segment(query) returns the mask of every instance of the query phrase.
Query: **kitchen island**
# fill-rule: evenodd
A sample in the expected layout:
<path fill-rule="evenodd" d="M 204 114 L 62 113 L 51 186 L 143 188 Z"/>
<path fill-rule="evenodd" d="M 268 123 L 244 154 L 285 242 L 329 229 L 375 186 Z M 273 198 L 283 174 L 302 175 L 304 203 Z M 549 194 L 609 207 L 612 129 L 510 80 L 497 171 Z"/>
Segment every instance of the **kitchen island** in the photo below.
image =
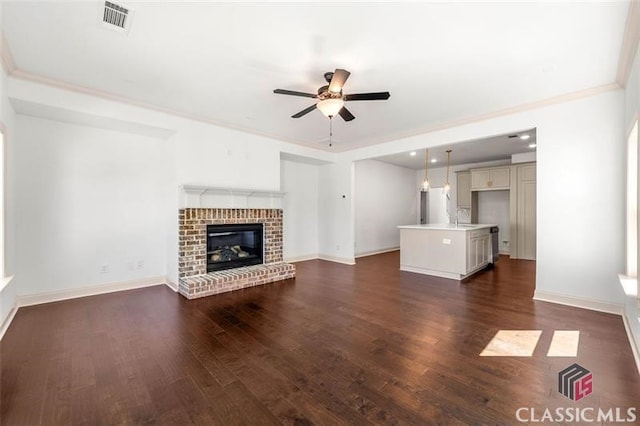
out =
<path fill-rule="evenodd" d="M 410 225 L 398 226 L 400 233 L 400 270 L 458 280 L 461 280 L 485 268 L 492 260 L 490 229 L 498 225 L 492 224 L 426 224 L 424 225 Z"/>

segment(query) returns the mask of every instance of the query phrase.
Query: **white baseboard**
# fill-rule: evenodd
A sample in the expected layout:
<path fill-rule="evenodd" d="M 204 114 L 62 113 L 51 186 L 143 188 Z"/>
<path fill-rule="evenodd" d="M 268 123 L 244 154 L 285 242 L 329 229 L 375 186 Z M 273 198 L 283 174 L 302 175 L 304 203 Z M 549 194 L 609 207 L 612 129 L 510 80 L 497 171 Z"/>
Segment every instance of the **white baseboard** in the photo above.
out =
<path fill-rule="evenodd" d="M 328 255 L 323 254 L 319 254 L 318 257 L 319 259 L 333 262 L 345 264 L 350 265 L 356 265 L 355 258 L 344 258 Z"/>
<path fill-rule="evenodd" d="M 169 287 L 172 291 L 177 292 L 178 292 L 178 285 L 167 277 L 165 279 L 165 283 L 167 287 Z"/>
<path fill-rule="evenodd" d="M 586 309 L 596 311 L 615 314 L 622 315 L 624 310 L 624 305 L 592 299 L 572 296 L 539 290 L 535 290 L 533 299 L 535 300 L 554 303 Z"/>
<path fill-rule="evenodd" d="M 4 336 L 5 333 L 8 329 L 17 312 L 18 308 L 17 307 L 13 307 L 3 322 L 0 328 L 0 342 Z"/>
<path fill-rule="evenodd" d="M 17 301 L 17 306 L 20 307 L 52 302 L 113 292 L 140 288 L 164 284 L 168 281 L 165 276 L 155 277 L 117 282 L 59 291 L 51 292 L 22 296 L 18 296 Z"/>
<path fill-rule="evenodd" d="M 622 315 L 625 328 L 635 361 L 638 372 L 640 375 L 640 336 L 634 336 L 633 329 L 629 321 L 635 320 L 638 321 L 637 312 L 631 314 L 627 313 L 625 308 L 625 313 Z"/>
<path fill-rule="evenodd" d="M 11 282 L 14 277 L 15 276 L 7 276 L 9 277 L 0 278 L 0 292 L 2 292 L 7 285 Z"/>
<path fill-rule="evenodd" d="M 284 259 L 285 264 L 286 263 L 292 263 L 305 261 L 318 259 L 319 257 L 320 256 L 316 253 L 312 254 L 304 255 L 300 256 L 288 257 Z"/>
<path fill-rule="evenodd" d="M 364 252 L 360 253 L 356 253 L 355 258 L 359 258 L 364 257 L 381 254 L 400 250 L 400 247 L 391 247 L 393 248 L 389 248 L 380 250 Z"/>

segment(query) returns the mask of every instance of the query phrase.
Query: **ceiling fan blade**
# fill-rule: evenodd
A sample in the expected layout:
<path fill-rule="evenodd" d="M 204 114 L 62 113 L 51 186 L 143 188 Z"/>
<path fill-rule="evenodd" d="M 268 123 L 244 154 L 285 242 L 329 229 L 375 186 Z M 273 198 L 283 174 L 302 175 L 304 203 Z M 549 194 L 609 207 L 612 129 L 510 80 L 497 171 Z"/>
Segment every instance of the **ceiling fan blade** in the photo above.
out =
<path fill-rule="evenodd" d="M 289 95 L 306 97 L 313 98 L 317 98 L 316 94 L 307 93 L 295 91 L 282 89 L 275 89 L 273 92 L 277 94 Z"/>
<path fill-rule="evenodd" d="M 342 90 L 344 84 L 350 75 L 350 72 L 343 69 L 336 69 L 330 83 L 328 88 L 329 92 L 336 93 L 340 93 Z"/>
<path fill-rule="evenodd" d="M 373 92 L 371 93 L 366 93 L 354 94 L 344 95 L 343 98 L 344 101 L 378 100 L 387 100 L 390 96 L 390 92 Z"/>
<path fill-rule="evenodd" d="M 314 104 L 309 107 L 293 115 L 292 114 L 292 118 L 299 118 L 307 114 L 317 108 L 316 104 Z"/>
<path fill-rule="evenodd" d="M 351 112 L 344 107 L 342 107 L 339 112 L 339 114 L 346 122 L 351 121 L 356 118 L 355 117 Z"/>

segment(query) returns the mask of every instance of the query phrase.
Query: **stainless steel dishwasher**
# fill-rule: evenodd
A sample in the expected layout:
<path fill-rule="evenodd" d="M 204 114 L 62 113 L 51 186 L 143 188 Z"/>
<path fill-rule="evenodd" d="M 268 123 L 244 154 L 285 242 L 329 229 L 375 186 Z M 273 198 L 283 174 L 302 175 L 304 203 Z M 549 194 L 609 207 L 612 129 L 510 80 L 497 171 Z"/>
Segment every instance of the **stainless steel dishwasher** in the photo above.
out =
<path fill-rule="evenodd" d="M 492 255 L 492 263 L 498 262 L 499 258 L 499 227 L 495 226 L 490 228 L 491 239 Z"/>

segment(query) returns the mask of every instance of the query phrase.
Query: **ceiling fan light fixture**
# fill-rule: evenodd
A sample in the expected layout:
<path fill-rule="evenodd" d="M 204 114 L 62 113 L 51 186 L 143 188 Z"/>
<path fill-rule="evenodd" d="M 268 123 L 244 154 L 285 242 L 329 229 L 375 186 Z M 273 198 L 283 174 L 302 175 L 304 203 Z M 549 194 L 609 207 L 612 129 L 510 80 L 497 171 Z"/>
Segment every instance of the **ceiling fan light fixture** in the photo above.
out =
<path fill-rule="evenodd" d="M 328 99 L 324 99 L 317 103 L 317 108 L 327 117 L 331 118 L 338 114 L 338 112 L 342 109 L 344 105 L 344 101 L 339 98 L 332 98 Z"/>
<path fill-rule="evenodd" d="M 273 89 L 275 94 L 289 95 L 313 98 L 320 100 L 316 103 L 291 116 L 293 118 L 299 118 L 307 114 L 318 108 L 324 115 L 330 119 L 338 115 L 346 122 L 350 122 L 356 118 L 348 109 L 344 107 L 344 102 L 349 101 L 364 101 L 387 100 L 390 96 L 390 92 L 374 92 L 349 94 L 343 95 L 342 91 L 345 83 L 351 73 L 344 69 L 337 68 L 334 72 L 328 72 L 324 74 L 324 78 L 330 84 L 319 87 L 316 94 L 282 89 Z"/>

